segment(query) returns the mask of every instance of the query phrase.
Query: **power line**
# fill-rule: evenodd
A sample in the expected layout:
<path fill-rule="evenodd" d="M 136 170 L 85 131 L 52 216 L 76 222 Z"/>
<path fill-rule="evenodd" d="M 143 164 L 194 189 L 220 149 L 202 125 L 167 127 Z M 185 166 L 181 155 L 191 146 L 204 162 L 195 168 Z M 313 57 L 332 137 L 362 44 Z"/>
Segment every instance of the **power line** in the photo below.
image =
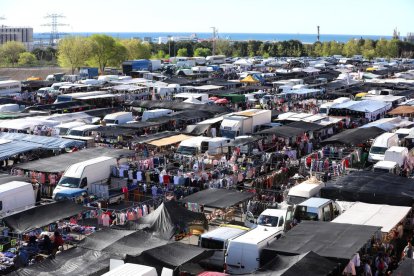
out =
<path fill-rule="evenodd" d="M 64 35 L 66 33 L 59 33 L 58 31 L 58 27 L 61 26 L 68 26 L 68 24 L 59 23 L 58 21 L 60 18 L 64 18 L 65 16 L 61 14 L 48 14 L 43 18 L 50 19 L 50 23 L 42 24 L 42 26 L 47 26 L 51 27 L 51 32 L 48 34 L 50 34 L 49 41 L 50 46 L 56 46 L 57 42 L 58 44 L 59 37 L 60 35 Z"/>

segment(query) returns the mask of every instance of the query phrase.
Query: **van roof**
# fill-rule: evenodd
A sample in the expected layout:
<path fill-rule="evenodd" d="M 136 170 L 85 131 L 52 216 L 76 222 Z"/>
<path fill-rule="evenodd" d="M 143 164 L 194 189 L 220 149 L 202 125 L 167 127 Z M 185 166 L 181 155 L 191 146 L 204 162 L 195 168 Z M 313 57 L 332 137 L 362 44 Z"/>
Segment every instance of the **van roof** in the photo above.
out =
<path fill-rule="evenodd" d="M 32 184 L 27 182 L 19 181 L 13 181 L 0 185 L 0 193 L 5 192 L 9 190 L 17 189 L 18 188 L 28 186 L 32 187 Z"/>
<path fill-rule="evenodd" d="M 67 169 L 64 174 L 66 175 L 64 176 L 75 177 L 79 178 L 82 176 L 83 168 L 90 165 L 108 160 L 113 159 L 115 158 L 113 157 L 112 157 L 103 156 L 99 157 L 88 160 L 73 164 L 67 168 Z"/>
<path fill-rule="evenodd" d="M 101 127 L 98 125 L 92 125 L 89 124 L 80 126 L 76 127 L 71 129 L 73 130 L 77 130 L 82 131 L 86 130 L 95 129 Z"/>
<path fill-rule="evenodd" d="M 249 231 L 233 240 L 232 241 L 240 243 L 253 244 L 257 244 L 269 237 L 275 234 L 279 231 L 278 227 L 259 227 L 261 228 L 256 228 Z"/>
<path fill-rule="evenodd" d="M 322 206 L 330 201 L 330 199 L 320 198 L 312 197 L 303 202 L 298 205 L 303 206 L 304 206 L 312 208 L 320 208 L 318 207 Z"/>
<path fill-rule="evenodd" d="M 248 231 L 237 228 L 229 227 L 223 226 L 225 227 L 220 227 L 208 232 L 201 235 L 201 238 L 212 239 L 223 241 L 236 237 Z"/>
<path fill-rule="evenodd" d="M 388 152 L 392 152 L 401 153 L 405 151 L 409 152 L 407 151 L 409 150 L 405 147 L 395 146 L 390 147 L 387 151 Z"/>
<path fill-rule="evenodd" d="M 209 137 L 201 136 L 197 136 L 199 137 L 195 137 L 182 141 L 179 146 L 196 147 L 198 147 L 201 142 L 205 141 L 209 141 L 210 139 Z"/>
<path fill-rule="evenodd" d="M 305 183 L 301 183 L 297 185 L 296 185 L 289 189 L 288 195 L 290 196 L 309 197 L 313 196 L 324 186 L 321 184 Z"/>
<path fill-rule="evenodd" d="M 395 133 L 391 133 L 387 132 L 382 134 L 377 137 L 372 145 L 374 146 L 379 145 L 388 145 L 388 140 L 392 137 L 398 135 Z"/>
<path fill-rule="evenodd" d="M 103 118 L 106 119 L 117 119 L 115 118 L 120 117 L 124 115 L 130 115 L 132 118 L 132 112 L 117 112 L 115 113 L 108 114 Z"/>
<path fill-rule="evenodd" d="M 397 165 L 398 167 L 398 163 L 393 161 L 385 161 L 383 160 L 378 162 L 372 167 L 377 168 L 384 168 L 389 169 L 395 167 Z"/>

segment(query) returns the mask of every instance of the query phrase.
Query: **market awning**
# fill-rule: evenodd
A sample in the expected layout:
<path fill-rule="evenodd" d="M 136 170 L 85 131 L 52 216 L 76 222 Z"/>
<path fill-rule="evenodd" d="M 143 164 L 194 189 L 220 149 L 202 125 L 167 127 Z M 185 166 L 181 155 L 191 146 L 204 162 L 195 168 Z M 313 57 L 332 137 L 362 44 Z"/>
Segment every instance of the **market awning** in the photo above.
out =
<path fill-rule="evenodd" d="M 376 127 L 370 127 L 368 128 L 361 128 L 349 129 L 335 135 L 329 138 L 322 141 L 321 144 L 324 145 L 336 144 L 351 145 L 355 146 L 356 145 L 367 142 L 370 139 L 376 138 L 376 137 L 385 132 L 383 129 Z"/>
<path fill-rule="evenodd" d="M 38 206 L 3 218 L 3 222 L 10 228 L 13 233 L 21 234 L 31 230 L 45 226 L 62 219 L 71 217 L 80 213 L 86 209 L 78 204 L 72 201 L 62 201 L 44 205 Z"/>
<path fill-rule="evenodd" d="M 161 275 L 162 268 L 165 267 L 175 270 L 178 267 L 186 263 L 196 263 L 201 260 L 209 257 L 213 254 L 214 250 L 206 250 L 200 247 L 195 246 L 182 243 L 178 242 L 168 244 L 144 251 L 142 254 L 137 257 L 129 257 L 128 255 L 125 261 L 129 263 L 135 263 L 150 266 L 156 268 L 159 275 Z"/>
<path fill-rule="evenodd" d="M 181 134 L 177 135 L 149 142 L 150 145 L 158 147 L 166 146 L 176 144 L 182 141 L 192 138 L 192 136 L 184 135 L 185 134 Z"/>
<path fill-rule="evenodd" d="M 27 162 L 28 163 L 18 163 L 15 167 L 20 169 L 41 172 L 48 172 L 61 173 L 65 171 L 70 165 L 80 162 L 92 159 L 97 157 L 104 156 L 119 158 L 126 157 L 134 156 L 136 151 L 124 149 L 118 149 L 98 147 L 95 148 L 89 148 L 85 149 L 75 152 L 63 154 L 51 157 Z"/>
<path fill-rule="evenodd" d="M 305 131 L 317 131 L 322 129 L 326 126 L 315 123 L 308 122 L 302 121 L 296 121 L 298 122 L 293 122 L 285 126 L 287 126 L 302 129 Z"/>
<path fill-rule="evenodd" d="M 164 131 L 162 132 L 158 132 L 153 134 L 143 135 L 133 139 L 132 142 L 135 143 L 147 143 L 152 141 L 157 140 L 164 138 L 174 136 L 179 134 L 177 132 L 169 131 Z"/>
<path fill-rule="evenodd" d="M 284 255 L 298 255 L 312 251 L 323 257 L 341 261 L 345 265 L 353 256 L 357 252 L 364 247 L 366 243 L 370 241 L 371 237 L 379 231 L 380 227 L 348 224 L 317 221 L 303 221 L 288 232 L 278 240 L 271 243 L 263 249 L 263 256 L 268 259 L 279 254 Z"/>
<path fill-rule="evenodd" d="M 85 249 L 74 247 L 57 254 L 55 259 L 48 259 L 30 266 L 23 268 L 9 274 L 9 275 L 20 276 L 30 276 L 34 275 L 41 276 L 59 276 L 63 275 L 68 276 L 84 276 L 101 275 L 109 270 L 110 255 L 107 253 Z"/>
<path fill-rule="evenodd" d="M 392 110 L 393 111 L 388 112 L 389 115 L 403 115 L 414 114 L 414 106 L 399 106 Z"/>
<path fill-rule="evenodd" d="M 254 273 L 248 275 L 273 276 L 295 276 L 299 275 L 314 276 L 322 276 L 331 275 L 336 269 L 337 271 L 338 264 L 311 251 L 306 253 L 298 255 L 291 256 L 287 256 L 279 255 L 272 259 L 269 267 L 264 271 L 260 270 Z"/>
<path fill-rule="evenodd" d="M 299 128 L 287 126 L 277 126 L 279 127 L 274 127 L 257 132 L 252 135 L 274 135 L 278 137 L 289 138 L 302 135 L 307 131 Z"/>
<path fill-rule="evenodd" d="M 153 234 L 165 240 L 171 240 L 176 232 L 180 229 L 177 228 L 188 229 L 191 224 L 197 224 L 207 229 L 208 227 L 208 221 L 203 213 L 194 212 L 187 209 L 180 205 L 175 201 L 163 202 L 156 210 L 155 210 L 148 215 L 137 220 L 128 222 L 126 225 L 118 227 L 121 229 L 136 230 L 144 230 Z"/>
<path fill-rule="evenodd" d="M 36 135 L 32 135 L 20 133 L 14 133 L 0 132 L 0 139 L 4 139 L 12 141 L 17 141 L 26 143 L 31 144 L 35 147 L 46 149 L 59 149 L 76 146 L 81 148 L 84 144 L 83 141 L 53 137 L 42 136 Z"/>
<path fill-rule="evenodd" d="M 258 83 L 259 81 L 251 76 L 252 75 L 248 75 L 248 76 L 241 80 L 240 81 L 240 82 L 245 83 Z"/>
<path fill-rule="evenodd" d="M 237 190 L 217 189 L 207 189 L 193 194 L 186 197 L 180 200 L 181 202 L 190 203 L 196 203 L 207 207 L 218 208 L 224 209 L 238 204 L 254 197 L 254 193 L 235 191 Z"/>
<path fill-rule="evenodd" d="M 320 196 L 324 198 L 335 200 L 339 200 L 357 202 L 357 201 L 375 204 L 387 204 L 397 206 L 413 206 L 414 202 L 414 182 L 409 178 L 403 177 L 389 173 L 383 173 L 368 171 L 355 171 L 355 172 L 337 179 L 336 181 L 327 185 L 320 190 Z"/>
<path fill-rule="evenodd" d="M 404 219 L 411 210 L 411 207 L 397 206 L 386 205 L 380 204 L 370 204 L 359 202 L 357 202 L 345 212 L 337 217 L 331 222 L 338 223 L 344 223 L 364 225 L 377 226 L 381 226 L 381 232 L 386 233 L 390 232 L 398 223 Z"/>

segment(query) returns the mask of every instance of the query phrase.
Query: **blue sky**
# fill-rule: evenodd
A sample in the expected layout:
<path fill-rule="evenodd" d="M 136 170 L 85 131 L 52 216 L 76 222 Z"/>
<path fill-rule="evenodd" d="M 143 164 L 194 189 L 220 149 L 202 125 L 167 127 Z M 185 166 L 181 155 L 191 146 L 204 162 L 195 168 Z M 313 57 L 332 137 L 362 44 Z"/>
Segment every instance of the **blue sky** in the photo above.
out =
<path fill-rule="evenodd" d="M 210 26 L 216 26 L 220 33 L 230 32 L 245 33 L 315 33 L 317 24 L 321 26 L 321 33 L 332 34 L 391 35 L 396 26 L 403 36 L 410 32 L 414 32 L 414 0 L 254 0 L 127 0 L 64 0 L 0 0 L 0 16 L 7 17 L 0 24 L 22 26 L 32 26 L 35 32 L 48 32 L 49 28 L 40 26 L 47 21 L 42 17 L 48 13 L 64 14 L 66 18 L 61 21 L 70 25 L 65 27 L 60 27 L 59 31 L 70 32 L 211 32 Z"/>

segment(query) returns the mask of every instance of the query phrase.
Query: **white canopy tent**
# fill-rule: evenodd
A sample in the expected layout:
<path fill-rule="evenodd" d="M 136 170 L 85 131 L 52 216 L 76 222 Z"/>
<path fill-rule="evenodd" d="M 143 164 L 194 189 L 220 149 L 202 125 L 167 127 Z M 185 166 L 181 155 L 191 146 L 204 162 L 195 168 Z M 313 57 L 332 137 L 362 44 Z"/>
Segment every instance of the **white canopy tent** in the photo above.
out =
<path fill-rule="evenodd" d="M 378 226 L 382 227 L 381 230 L 382 233 L 387 233 L 391 231 L 395 226 L 404 219 L 411 210 L 411 207 L 396 206 L 376 204 L 369 204 L 360 202 L 356 202 L 352 207 L 336 218 L 331 222 L 338 223 L 343 223 L 364 225 L 371 226 Z"/>

